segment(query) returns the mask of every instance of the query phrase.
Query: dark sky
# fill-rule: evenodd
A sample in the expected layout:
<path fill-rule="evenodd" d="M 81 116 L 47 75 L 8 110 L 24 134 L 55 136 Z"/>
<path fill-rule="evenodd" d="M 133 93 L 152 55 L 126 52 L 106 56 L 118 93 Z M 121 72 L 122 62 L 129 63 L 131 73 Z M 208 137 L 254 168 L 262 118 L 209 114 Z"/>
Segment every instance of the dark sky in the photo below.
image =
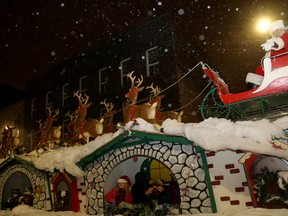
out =
<path fill-rule="evenodd" d="M 25 89 L 25 82 L 58 64 L 76 55 L 94 47 L 134 27 L 168 11 L 175 15 L 179 23 L 183 24 L 187 34 L 191 34 L 191 42 L 196 43 L 208 54 L 217 56 L 215 60 L 219 69 L 236 74 L 244 70 L 255 70 L 249 65 L 253 60 L 256 68 L 264 53 L 259 46 L 267 36 L 256 32 L 255 26 L 259 18 L 266 16 L 273 20 L 278 19 L 286 19 L 288 11 L 288 0 L 256 0 L 252 1 L 226 0 L 181 0 L 177 1 L 155 0 L 130 1 L 126 0 L 105 1 L 99 0 L 49 0 L 1 0 L 0 41 L 1 56 L 0 61 L 0 84 L 11 86 L 21 89 Z"/>

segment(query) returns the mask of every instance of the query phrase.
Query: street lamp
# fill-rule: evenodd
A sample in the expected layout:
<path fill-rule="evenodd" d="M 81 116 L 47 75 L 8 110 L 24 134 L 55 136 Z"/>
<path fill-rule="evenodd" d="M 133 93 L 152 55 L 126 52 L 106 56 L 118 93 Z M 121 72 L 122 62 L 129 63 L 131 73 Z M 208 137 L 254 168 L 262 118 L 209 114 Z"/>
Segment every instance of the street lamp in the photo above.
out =
<path fill-rule="evenodd" d="M 262 19 L 264 20 L 260 20 L 257 25 L 257 29 L 262 32 L 267 32 L 268 29 L 270 25 L 270 21 L 266 19 Z"/>

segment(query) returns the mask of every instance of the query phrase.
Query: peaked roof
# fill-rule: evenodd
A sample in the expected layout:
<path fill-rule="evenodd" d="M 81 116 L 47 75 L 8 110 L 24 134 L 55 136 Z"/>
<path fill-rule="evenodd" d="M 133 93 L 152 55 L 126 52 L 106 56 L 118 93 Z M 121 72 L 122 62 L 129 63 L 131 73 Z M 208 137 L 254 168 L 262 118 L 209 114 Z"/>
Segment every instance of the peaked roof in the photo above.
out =
<path fill-rule="evenodd" d="M 12 156 L 14 157 L 10 157 L 3 161 L 0 165 L 0 170 L 1 170 L 7 166 L 8 165 L 14 164 L 17 163 L 25 164 L 26 165 L 37 169 L 34 165 L 34 164 L 29 162 L 26 160 L 24 160 L 17 156 Z"/>
<path fill-rule="evenodd" d="M 193 142 L 184 137 L 178 136 L 174 136 L 163 134 L 150 133 L 144 132 L 133 131 L 130 133 L 125 133 L 120 135 L 114 139 L 112 140 L 104 146 L 98 149 L 91 154 L 83 158 L 76 164 L 80 167 L 83 167 L 90 163 L 94 161 L 98 158 L 110 151 L 123 147 L 127 147 L 150 142 L 155 141 L 163 141 L 173 143 L 180 143 L 184 145 L 191 145 L 194 143 Z M 202 149 L 198 146 L 196 146 L 197 151 L 201 151 Z"/>

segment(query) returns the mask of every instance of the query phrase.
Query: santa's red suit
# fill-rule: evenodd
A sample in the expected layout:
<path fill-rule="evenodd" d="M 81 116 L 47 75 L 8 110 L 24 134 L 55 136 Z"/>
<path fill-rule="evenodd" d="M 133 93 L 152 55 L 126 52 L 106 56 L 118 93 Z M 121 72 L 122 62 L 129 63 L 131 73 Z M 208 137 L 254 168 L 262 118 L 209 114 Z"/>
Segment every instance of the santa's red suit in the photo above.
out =
<path fill-rule="evenodd" d="M 279 55 L 286 53 L 288 54 L 288 32 L 287 28 L 284 24 L 283 20 L 279 20 L 272 22 L 269 29 L 269 32 L 272 37 L 272 38 L 267 40 L 264 44 L 260 46 L 267 52 L 265 56 L 267 57 L 271 57 Z M 259 66 L 256 70 L 256 74 L 263 76 L 264 76 L 263 66 Z"/>
<path fill-rule="evenodd" d="M 271 42 L 274 43 L 270 51 L 270 56 L 273 56 L 288 52 L 288 31 L 286 30 L 284 34 L 280 37 L 277 37 L 269 39 L 267 42 Z"/>

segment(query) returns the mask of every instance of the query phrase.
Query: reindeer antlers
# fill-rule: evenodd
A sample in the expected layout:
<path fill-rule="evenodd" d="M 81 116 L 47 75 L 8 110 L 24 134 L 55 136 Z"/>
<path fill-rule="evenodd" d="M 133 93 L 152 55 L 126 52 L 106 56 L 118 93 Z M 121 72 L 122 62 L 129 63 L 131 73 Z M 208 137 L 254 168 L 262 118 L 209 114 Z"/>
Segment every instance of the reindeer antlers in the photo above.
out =
<path fill-rule="evenodd" d="M 74 121 L 76 117 L 76 113 L 72 113 L 71 115 L 69 110 L 68 113 L 65 114 L 66 117 L 67 115 L 72 123 L 73 119 Z"/>
<path fill-rule="evenodd" d="M 81 92 L 79 90 L 76 92 L 74 92 L 74 97 L 77 97 L 80 104 L 81 105 L 87 105 L 87 104 L 89 100 L 89 96 L 85 94 L 84 93 L 85 98 L 83 98 Z"/>
<path fill-rule="evenodd" d="M 158 96 L 161 92 L 161 90 L 157 85 L 154 89 L 154 85 L 153 87 L 154 83 L 150 84 L 152 85 L 146 87 L 146 89 L 151 89 L 150 93 L 153 93 L 154 96 Z"/>
<path fill-rule="evenodd" d="M 137 81 L 136 80 L 137 85 L 135 87 L 135 82 L 134 82 L 136 78 L 136 76 L 132 77 L 132 76 L 134 72 L 133 70 L 132 72 L 127 74 L 127 77 L 130 78 L 132 85 L 131 83 L 131 87 L 130 89 L 136 88 L 137 89 L 139 88 L 143 81 L 143 77 L 141 74 L 141 80 L 139 77 Z"/>
<path fill-rule="evenodd" d="M 52 106 L 48 106 L 50 107 L 47 107 L 48 115 L 53 118 L 55 118 L 59 113 L 59 109 L 52 111 L 51 110 Z M 53 111 L 55 114 L 52 116 Z"/>
<path fill-rule="evenodd" d="M 114 108 L 114 104 L 112 102 L 106 103 L 106 99 L 102 102 L 101 100 L 100 104 L 103 104 L 105 106 L 107 113 L 112 112 L 113 108 Z"/>

